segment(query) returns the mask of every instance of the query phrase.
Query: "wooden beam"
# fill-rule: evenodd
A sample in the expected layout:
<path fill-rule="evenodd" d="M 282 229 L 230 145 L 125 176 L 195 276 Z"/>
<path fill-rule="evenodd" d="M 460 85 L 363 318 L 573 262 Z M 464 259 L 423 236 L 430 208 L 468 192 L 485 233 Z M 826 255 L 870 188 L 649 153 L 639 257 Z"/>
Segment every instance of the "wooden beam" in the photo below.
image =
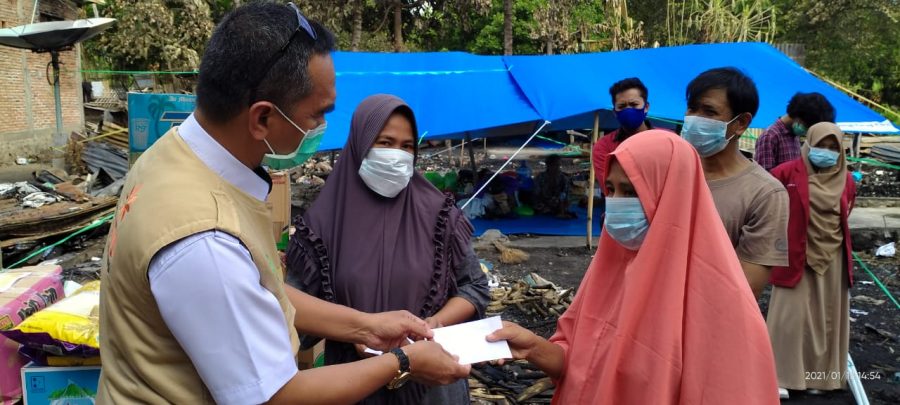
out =
<path fill-rule="evenodd" d="M 593 163 L 593 153 L 594 145 L 598 139 L 599 127 L 599 110 L 594 115 L 594 123 L 591 137 L 590 146 L 589 188 L 587 216 L 587 247 L 590 251 L 592 248 L 592 226 L 593 214 L 595 185 L 596 175 Z"/>

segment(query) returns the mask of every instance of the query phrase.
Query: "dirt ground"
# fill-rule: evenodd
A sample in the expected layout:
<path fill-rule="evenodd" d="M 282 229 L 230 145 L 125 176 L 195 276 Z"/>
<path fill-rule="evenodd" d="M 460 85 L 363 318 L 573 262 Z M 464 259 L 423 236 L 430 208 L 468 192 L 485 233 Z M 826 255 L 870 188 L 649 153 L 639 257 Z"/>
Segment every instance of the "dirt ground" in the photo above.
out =
<path fill-rule="evenodd" d="M 851 303 L 851 309 L 867 312 L 851 315 L 850 352 L 860 373 L 869 378 L 862 382 L 871 404 L 900 404 L 900 381 L 893 381 L 900 376 L 894 374 L 900 372 L 900 310 L 895 307 L 867 273 L 857 264 L 854 273 L 856 282 L 851 291 L 852 297 L 867 296 L 883 302 L 854 299 Z M 494 271 L 506 280 L 514 281 L 534 272 L 564 288 L 578 287 L 594 253 L 585 248 L 537 248 L 527 250 L 531 257 L 527 262 L 519 265 L 504 265 L 499 262 L 499 254 L 494 250 L 478 251 L 478 256 L 494 264 Z M 900 258 L 886 259 L 875 259 L 871 255 L 861 254 L 868 267 L 887 287 L 895 297 L 900 295 Z M 783 404 L 855 404 L 849 389 L 813 396 L 800 392 L 791 392 L 791 399 L 782 401 Z M 504 314 L 506 318 L 511 317 L 543 336 L 548 337 L 555 329 L 555 320 L 524 318 L 518 313 Z M 761 300 L 761 311 L 765 311 L 768 301 L 768 290 Z"/>

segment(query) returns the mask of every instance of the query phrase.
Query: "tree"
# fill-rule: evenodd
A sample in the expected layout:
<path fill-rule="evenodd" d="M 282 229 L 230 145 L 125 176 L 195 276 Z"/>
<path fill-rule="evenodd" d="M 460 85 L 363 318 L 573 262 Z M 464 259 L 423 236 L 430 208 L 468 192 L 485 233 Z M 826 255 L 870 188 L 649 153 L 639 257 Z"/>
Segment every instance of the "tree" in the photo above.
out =
<path fill-rule="evenodd" d="M 668 36 L 666 43 L 670 45 L 679 45 L 697 43 L 711 43 L 756 41 L 767 42 L 774 38 L 775 30 L 775 9 L 769 0 L 695 0 L 681 1 L 669 0 L 667 7 L 667 26 Z"/>
<path fill-rule="evenodd" d="M 352 0 L 352 23 L 351 46 L 351 51 L 358 51 L 359 49 L 362 36 L 363 24 L 363 14 L 365 7 L 364 0 Z"/>
<path fill-rule="evenodd" d="M 606 6 L 607 22 L 600 26 L 610 35 L 609 41 L 611 50 L 620 50 L 641 48 L 646 45 L 643 29 L 643 22 L 632 19 L 628 13 L 628 5 L 626 0 L 606 0 Z"/>
<path fill-rule="evenodd" d="M 782 15 L 783 27 L 778 37 L 780 41 L 806 44 L 806 67 L 829 78 L 845 84 L 858 93 L 877 102 L 886 104 L 896 110 L 900 104 L 900 0 L 832 0 L 828 2 L 805 0 L 776 0 L 778 11 Z"/>
<path fill-rule="evenodd" d="M 503 41 L 504 55 L 513 55 L 513 23 L 514 13 L 513 15 L 514 0 L 503 0 L 504 6 L 504 16 Z"/>
<path fill-rule="evenodd" d="M 545 54 L 579 52 L 584 50 L 584 40 L 597 40 L 605 35 L 601 27 L 605 13 L 603 2 L 587 0 L 558 0 L 547 2 L 542 2 L 534 8 L 531 38 L 540 40 L 543 44 L 543 50 Z"/>
<path fill-rule="evenodd" d="M 117 24 L 95 40 L 85 43 L 87 53 L 95 65 L 108 67 L 118 70 L 195 70 L 199 67 L 200 57 L 212 31 L 213 25 L 208 4 L 200 0 L 152 0 L 137 2 L 125 0 L 108 0 L 101 8 L 101 15 L 117 19 Z"/>

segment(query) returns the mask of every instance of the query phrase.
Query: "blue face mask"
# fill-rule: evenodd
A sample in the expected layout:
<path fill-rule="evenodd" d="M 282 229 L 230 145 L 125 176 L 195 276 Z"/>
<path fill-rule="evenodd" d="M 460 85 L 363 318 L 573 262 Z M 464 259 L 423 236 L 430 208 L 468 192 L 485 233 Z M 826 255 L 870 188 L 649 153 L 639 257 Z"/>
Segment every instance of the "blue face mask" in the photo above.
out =
<path fill-rule="evenodd" d="M 808 156 L 810 163 L 814 166 L 820 168 L 829 168 L 836 165 L 840 156 L 838 152 L 832 151 L 827 149 L 815 147 L 811 147 Z"/>
<path fill-rule="evenodd" d="M 698 116 L 685 116 L 681 135 L 684 139 L 695 147 L 701 157 L 705 158 L 716 154 L 724 150 L 733 137 L 727 139 L 727 126 L 737 118 L 736 115 L 731 121 L 725 122 Z"/>
<path fill-rule="evenodd" d="M 629 198 L 607 197 L 606 202 L 606 209 L 604 225 L 607 233 L 622 246 L 630 250 L 638 250 L 642 243 L 649 229 L 649 225 L 641 204 L 639 198 Z"/>
<path fill-rule="evenodd" d="M 629 130 L 634 130 L 641 126 L 644 122 L 646 118 L 646 113 L 644 108 L 625 108 L 615 112 L 617 119 L 622 126 L 623 127 Z"/>

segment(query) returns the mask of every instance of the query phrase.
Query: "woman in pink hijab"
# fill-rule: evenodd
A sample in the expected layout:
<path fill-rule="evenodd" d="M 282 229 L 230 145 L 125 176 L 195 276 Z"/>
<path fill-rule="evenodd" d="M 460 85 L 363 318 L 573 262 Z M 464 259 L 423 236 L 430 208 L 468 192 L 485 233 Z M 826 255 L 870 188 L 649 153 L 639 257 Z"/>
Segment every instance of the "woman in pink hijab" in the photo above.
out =
<path fill-rule="evenodd" d="M 552 404 L 778 404 L 779 398 L 773 357 L 766 326 L 708 190 L 699 159 L 693 148 L 679 137 L 666 131 L 649 130 L 628 139 L 611 155 L 604 185 L 608 191 L 605 227 L 596 254 L 568 311 L 559 319 L 556 334 L 548 341 L 511 322 L 489 336 L 488 340 L 508 340 L 515 358 L 527 360 L 544 370 L 558 384 Z"/>

